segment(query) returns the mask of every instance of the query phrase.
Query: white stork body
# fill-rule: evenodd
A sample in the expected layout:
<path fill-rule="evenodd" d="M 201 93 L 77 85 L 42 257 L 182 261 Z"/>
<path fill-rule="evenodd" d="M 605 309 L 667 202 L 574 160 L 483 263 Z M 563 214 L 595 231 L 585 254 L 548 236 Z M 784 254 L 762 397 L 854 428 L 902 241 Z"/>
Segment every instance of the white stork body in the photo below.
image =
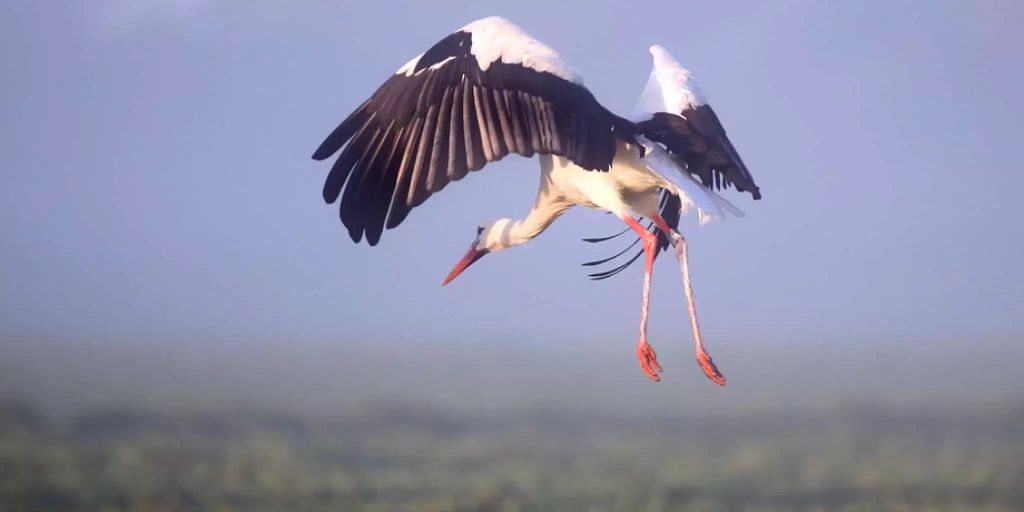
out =
<path fill-rule="evenodd" d="M 412 209 L 449 184 L 511 153 L 539 157 L 541 170 L 539 192 L 528 215 L 520 220 L 502 219 L 478 227 L 473 245 L 444 281 L 445 285 L 482 256 L 524 243 L 538 235 L 570 207 L 578 205 L 609 211 L 624 221 L 640 238 L 646 258 L 638 358 L 645 373 L 656 381 L 661 368 L 646 336 L 649 289 L 654 259 L 659 251 L 673 244 L 682 267 L 699 362 L 707 376 L 720 385 L 726 383 L 701 342 L 689 280 L 685 240 L 677 231 L 679 215 L 696 208 L 702 224 L 712 217 L 743 214 L 711 189 L 733 186 L 758 198 L 761 194 L 691 76 L 661 46 L 650 47 L 655 67 L 629 121 L 604 109 L 582 85 L 582 79 L 552 50 L 504 19 L 493 17 L 472 22 L 405 64 L 367 100 L 333 131 L 313 155 L 320 161 L 341 150 L 324 186 L 324 197 L 330 204 L 341 197 L 340 216 L 354 241 L 376 244 L 384 228 L 395 228 Z M 599 280 L 617 274 L 640 255 L 617 268 L 590 276 Z M 646 229 L 632 215 L 638 215 L 652 221 Z"/>
<path fill-rule="evenodd" d="M 581 206 L 608 211 L 624 219 L 635 213 L 649 218 L 649 214 L 658 213 L 659 189 L 670 186 L 668 182 L 649 169 L 641 159 L 636 146 L 620 141 L 608 172 L 598 173 L 589 171 L 562 157 L 551 155 L 539 155 L 541 173 L 537 197 L 527 216 L 521 220 L 499 219 L 481 233 L 481 246 L 491 252 L 502 250 L 528 241 L 542 232 L 559 216 L 573 206 Z"/>
<path fill-rule="evenodd" d="M 616 146 L 616 153 L 608 172 L 604 173 L 595 173 L 582 168 L 565 158 L 554 156 L 541 156 L 542 179 L 548 179 L 554 188 L 562 194 L 565 199 L 577 205 L 610 211 L 621 218 L 628 216 L 633 212 L 640 214 L 658 212 L 658 189 L 671 186 L 664 178 L 649 169 L 640 157 L 639 147 L 626 142 L 619 141 Z"/>

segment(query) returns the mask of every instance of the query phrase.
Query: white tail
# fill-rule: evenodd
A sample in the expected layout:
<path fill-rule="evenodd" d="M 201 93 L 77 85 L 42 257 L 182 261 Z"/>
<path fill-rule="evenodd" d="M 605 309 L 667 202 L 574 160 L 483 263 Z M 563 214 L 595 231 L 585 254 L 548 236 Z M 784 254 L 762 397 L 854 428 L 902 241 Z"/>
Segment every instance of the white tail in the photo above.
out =
<path fill-rule="evenodd" d="M 676 188 L 672 192 L 680 197 L 682 208 L 684 214 L 694 207 L 698 209 L 698 218 L 701 225 L 705 224 L 714 218 L 724 218 L 726 212 L 737 217 L 744 217 L 745 213 L 733 205 L 729 201 L 702 185 L 676 163 L 660 145 L 644 140 L 644 145 L 647 150 L 643 160 L 650 170 L 660 176 Z"/>

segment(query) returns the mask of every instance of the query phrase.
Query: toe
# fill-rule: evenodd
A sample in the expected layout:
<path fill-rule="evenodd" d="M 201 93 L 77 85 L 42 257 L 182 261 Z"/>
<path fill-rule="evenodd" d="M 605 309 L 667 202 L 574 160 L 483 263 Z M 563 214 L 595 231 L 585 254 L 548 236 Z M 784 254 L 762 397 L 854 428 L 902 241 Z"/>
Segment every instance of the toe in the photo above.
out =
<path fill-rule="evenodd" d="M 650 362 L 654 370 L 659 373 L 663 372 L 663 368 L 660 365 L 657 360 L 653 359 Z"/>
<path fill-rule="evenodd" d="M 656 382 L 660 382 L 660 376 L 659 376 L 649 367 L 644 367 L 643 369 L 645 374 L 652 380 Z"/>
<path fill-rule="evenodd" d="M 661 380 L 657 373 L 652 366 L 651 362 L 641 356 L 640 361 L 640 365 L 643 372 L 651 379 L 657 382 Z"/>
<path fill-rule="evenodd" d="M 648 344 L 645 347 L 645 354 L 647 361 L 652 368 L 657 372 L 662 372 L 663 370 L 660 364 L 657 360 L 657 356 L 652 346 Z"/>
<path fill-rule="evenodd" d="M 712 361 L 711 357 L 705 354 L 700 354 L 698 357 L 698 363 L 707 377 L 715 383 L 721 386 L 726 386 L 726 379 L 722 373 L 718 370 L 716 365 Z"/>
<path fill-rule="evenodd" d="M 648 377 L 657 382 L 660 382 L 660 378 L 657 374 L 663 371 L 656 359 L 656 355 L 652 347 L 642 339 L 638 344 L 637 349 L 637 355 L 641 368 Z"/>

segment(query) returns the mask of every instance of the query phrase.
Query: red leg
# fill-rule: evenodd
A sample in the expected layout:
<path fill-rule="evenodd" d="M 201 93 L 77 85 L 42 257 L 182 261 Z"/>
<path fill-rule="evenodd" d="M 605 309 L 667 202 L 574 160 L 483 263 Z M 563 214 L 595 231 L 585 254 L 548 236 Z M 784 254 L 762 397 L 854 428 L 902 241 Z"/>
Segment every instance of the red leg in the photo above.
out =
<path fill-rule="evenodd" d="M 653 213 L 650 218 L 659 229 L 664 232 L 671 237 L 671 235 L 675 230 L 668 226 L 667 222 L 657 213 Z"/>
<path fill-rule="evenodd" d="M 654 214 L 651 220 L 663 231 L 669 236 L 676 250 L 677 256 L 680 262 L 683 276 L 684 287 L 687 298 L 691 325 L 694 335 L 697 361 L 708 378 L 717 384 L 724 386 L 727 380 L 717 368 L 704 346 L 701 337 L 689 272 L 687 245 L 685 238 L 669 227 L 666 222 L 660 215 Z"/>
<path fill-rule="evenodd" d="M 640 336 L 637 347 L 637 355 L 642 369 L 648 377 L 655 381 L 661 381 L 658 375 L 662 369 L 656 358 L 656 354 L 647 340 L 647 325 L 649 306 L 649 298 L 653 267 L 656 251 L 657 240 L 655 235 L 648 231 L 632 217 L 627 217 L 624 221 L 642 238 L 645 255 L 645 273 L 643 283 L 643 291 L 641 315 Z"/>

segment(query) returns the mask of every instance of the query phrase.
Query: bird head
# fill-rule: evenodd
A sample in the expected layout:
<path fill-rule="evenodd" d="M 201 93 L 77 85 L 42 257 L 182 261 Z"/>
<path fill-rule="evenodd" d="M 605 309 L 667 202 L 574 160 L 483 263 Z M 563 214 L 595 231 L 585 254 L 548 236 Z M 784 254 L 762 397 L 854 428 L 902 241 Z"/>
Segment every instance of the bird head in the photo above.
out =
<path fill-rule="evenodd" d="M 483 226 L 478 226 L 476 237 L 466 253 L 454 267 L 442 284 L 442 287 L 453 280 L 467 268 L 488 253 L 499 251 L 513 245 L 512 241 L 511 230 L 514 224 L 511 220 L 503 218 Z"/>

